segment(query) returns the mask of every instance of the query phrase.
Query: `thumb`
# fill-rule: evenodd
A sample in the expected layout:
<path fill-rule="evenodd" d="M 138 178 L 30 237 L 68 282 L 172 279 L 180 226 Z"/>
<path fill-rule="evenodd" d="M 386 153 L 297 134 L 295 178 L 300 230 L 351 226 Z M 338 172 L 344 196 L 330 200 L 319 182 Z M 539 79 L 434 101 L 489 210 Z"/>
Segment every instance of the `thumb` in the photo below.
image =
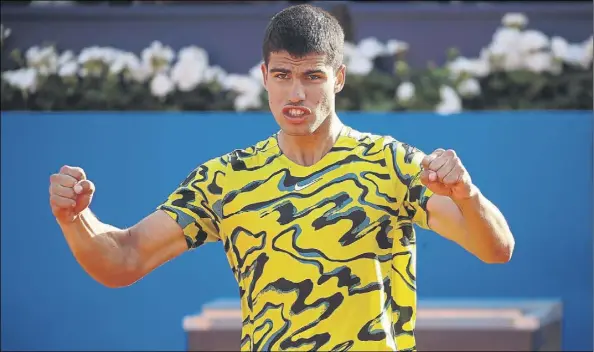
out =
<path fill-rule="evenodd" d="M 73 214 L 78 214 L 89 206 L 93 197 L 93 194 L 95 190 L 95 186 L 91 181 L 87 180 L 81 180 L 74 186 L 74 190 L 77 195 L 76 203 L 73 209 Z"/>
<path fill-rule="evenodd" d="M 93 183 L 89 180 L 80 180 L 74 187 L 74 190 L 77 195 L 91 195 L 95 192 L 95 187 Z"/>

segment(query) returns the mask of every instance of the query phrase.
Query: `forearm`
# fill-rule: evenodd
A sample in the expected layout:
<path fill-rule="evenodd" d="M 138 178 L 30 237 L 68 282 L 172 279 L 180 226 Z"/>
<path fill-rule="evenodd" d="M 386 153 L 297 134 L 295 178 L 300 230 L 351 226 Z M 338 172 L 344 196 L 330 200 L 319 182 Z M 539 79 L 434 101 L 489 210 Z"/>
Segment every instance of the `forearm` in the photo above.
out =
<path fill-rule="evenodd" d="M 462 232 L 466 242 L 466 248 L 483 261 L 491 263 L 500 263 L 510 261 L 514 247 L 514 238 L 504 217 L 497 207 L 490 201 L 476 188 L 471 197 L 462 201 L 454 201 L 461 214 L 460 231 Z"/>
<path fill-rule="evenodd" d="M 72 223 L 59 223 L 68 244 L 77 261 L 89 275 L 99 282 L 109 287 L 120 287 L 130 284 L 134 275 L 135 267 L 134 256 L 126 249 L 121 240 L 126 234 L 127 230 L 123 230 L 101 222 L 94 216 L 90 210 L 86 208 Z"/>

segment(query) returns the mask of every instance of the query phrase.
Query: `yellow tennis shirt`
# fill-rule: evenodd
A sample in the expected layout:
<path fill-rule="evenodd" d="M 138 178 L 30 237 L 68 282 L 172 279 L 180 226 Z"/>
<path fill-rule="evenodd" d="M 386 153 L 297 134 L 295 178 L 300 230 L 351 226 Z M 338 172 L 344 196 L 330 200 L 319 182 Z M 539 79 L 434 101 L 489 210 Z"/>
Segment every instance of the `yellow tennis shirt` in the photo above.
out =
<path fill-rule="evenodd" d="M 427 228 L 426 204 L 432 193 L 421 184 L 419 177 L 423 155 L 419 150 L 389 137 L 363 133 L 345 127 L 331 151 L 312 167 L 301 166 L 288 159 L 279 148 L 276 134 L 246 149 L 237 150 L 198 166 L 159 208 L 174 218 L 183 229 L 189 248 L 195 248 L 207 242 L 222 241 L 230 267 L 239 285 L 243 320 L 241 345 L 243 350 L 256 351 L 303 350 L 344 351 L 399 351 L 415 349 L 416 283 L 416 240 L 413 224 Z"/>

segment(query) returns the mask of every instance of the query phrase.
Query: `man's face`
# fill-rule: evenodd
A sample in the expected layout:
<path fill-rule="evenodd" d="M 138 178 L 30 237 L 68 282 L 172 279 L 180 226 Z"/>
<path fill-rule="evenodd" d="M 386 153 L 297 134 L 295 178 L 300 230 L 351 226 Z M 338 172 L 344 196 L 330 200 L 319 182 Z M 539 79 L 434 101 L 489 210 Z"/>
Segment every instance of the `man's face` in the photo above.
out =
<path fill-rule="evenodd" d="M 270 54 L 268 68 L 264 63 L 261 67 L 264 79 L 264 83 L 268 93 L 270 109 L 282 131 L 288 135 L 301 136 L 314 133 L 325 120 L 334 113 L 335 101 L 335 94 L 343 89 L 345 78 L 345 68 L 343 64 L 336 72 L 326 61 L 326 55 L 311 54 L 301 58 L 296 58 L 285 52 L 279 52 Z"/>

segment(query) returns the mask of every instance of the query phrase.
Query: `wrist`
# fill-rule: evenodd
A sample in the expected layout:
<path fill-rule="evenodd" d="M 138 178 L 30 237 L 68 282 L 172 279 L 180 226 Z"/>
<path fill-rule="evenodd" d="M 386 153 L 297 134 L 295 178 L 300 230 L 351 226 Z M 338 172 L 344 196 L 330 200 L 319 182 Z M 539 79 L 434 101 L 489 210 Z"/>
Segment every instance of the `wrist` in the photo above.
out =
<path fill-rule="evenodd" d="M 77 214 L 69 214 L 68 216 L 64 216 L 56 217 L 56 220 L 59 226 L 63 228 L 66 227 L 74 226 L 83 222 L 83 215 L 84 211 Z"/>
<path fill-rule="evenodd" d="M 481 195 L 482 195 L 479 188 L 475 185 L 471 185 L 469 193 L 466 197 L 458 199 L 454 199 L 454 202 L 460 207 L 467 207 L 468 205 L 472 205 L 477 204 L 477 203 L 480 199 Z"/>

